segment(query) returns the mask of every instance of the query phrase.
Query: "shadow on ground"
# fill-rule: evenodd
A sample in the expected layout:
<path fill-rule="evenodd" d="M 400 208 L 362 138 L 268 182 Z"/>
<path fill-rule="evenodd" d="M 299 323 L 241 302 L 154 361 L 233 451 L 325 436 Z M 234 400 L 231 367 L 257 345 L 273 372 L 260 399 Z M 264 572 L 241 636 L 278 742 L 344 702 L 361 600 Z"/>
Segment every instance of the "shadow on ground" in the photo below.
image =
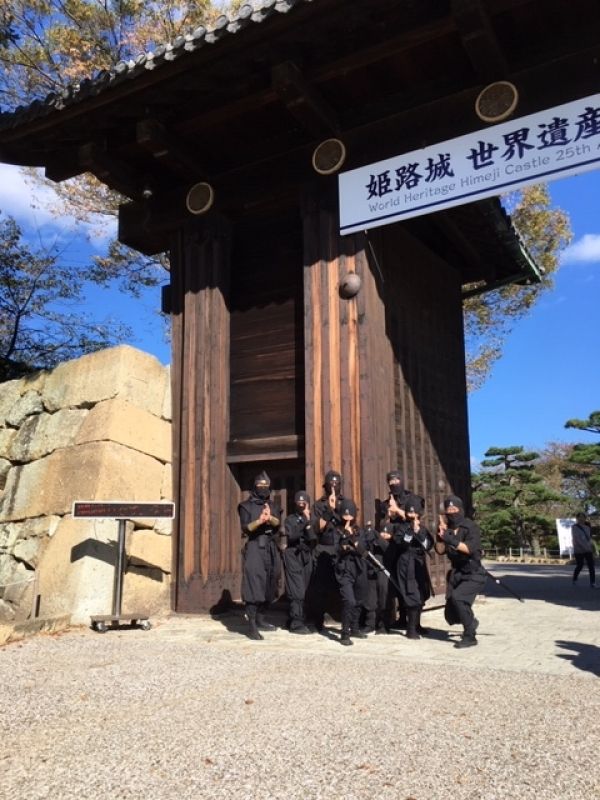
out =
<path fill-rule="evenodd" d="M 500 579 L 525 600 L 537 600 L 583 610 L 596 611 L 600 609 L 600 590 L 590 589 L 587 573 L 582 573 L 576 585 L 572 584 L 573 566 L 526 565 L 522 564 L 495 564 L 486 562 L 484 566 L 496 578 Z M 508 599 L 511 595 L 488 577 L 483 594 L 488 597 L 503 597 Z"/>
<path fill-rule="evenodd" d="M 594 645 L 571 641 L 557 640 L 556 643 L 557 647 L 574 652 L 570 653 L 559 653 L 558 657 L 565 660 L 571 661 L 574 667 L 583 671 L 591 673 L 600 677 L 600 647 Z"/>

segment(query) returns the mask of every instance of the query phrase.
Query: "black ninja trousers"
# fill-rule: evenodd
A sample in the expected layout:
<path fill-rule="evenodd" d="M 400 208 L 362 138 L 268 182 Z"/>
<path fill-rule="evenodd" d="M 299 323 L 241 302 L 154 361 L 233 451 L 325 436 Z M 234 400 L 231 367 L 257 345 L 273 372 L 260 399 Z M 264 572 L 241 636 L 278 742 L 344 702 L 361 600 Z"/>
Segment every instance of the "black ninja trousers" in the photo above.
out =
<path fill-rule="evenodd" d="M 475 636 L 475 618 L 471 607 L 477 594 L 481 593 L 485 585 L 486 577 L 484 573 L 464 573 L 458 570 L 452 570 L 449 575 L 447 588 L 445 614 L 446 621 L 451 625 L 459 623 L 463 626 L 465 636 Z"/>

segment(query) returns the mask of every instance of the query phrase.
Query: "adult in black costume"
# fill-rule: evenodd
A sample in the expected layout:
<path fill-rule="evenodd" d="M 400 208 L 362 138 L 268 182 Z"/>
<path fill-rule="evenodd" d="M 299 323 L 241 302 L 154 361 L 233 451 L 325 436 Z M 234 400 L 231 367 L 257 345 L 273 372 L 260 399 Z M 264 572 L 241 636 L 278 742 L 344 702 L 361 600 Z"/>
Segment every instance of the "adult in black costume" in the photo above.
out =
<path fill-rule="evenodd" d="M 302 634 L 307 634 L 311 631 L 305 626 L 304 603 L 306 593 L 312 573 L 314 561 L 313 552 L 317 539 L 315 528 L 315 520 L 311 518 L 310 509 L 310 499 L 305 490 L 295 493 L 295 507 L 294 512 L 286 517 L 284 524 L 286 547 L 283 554 L 286 593 L 289 600 L 289 629 L 291 633 Z"/>
<path fill-rule="evenodd" d="M 314 552 L 315 558 L 315 565 L 309 589 L 310 605 L 317 630 L 323 630 L 325 612 L 334 610 L 339 607 L 339 588 L 334 569 L 338 554 L 340 534 L 338 529 L 344 526 L 337 509 L 337 502 L 344 499 L 342 493 L 342 476 L 336 470 L 331 470 L 326 473 L 323 486 L 325 491 L 324 495 L 315 502 L 313 508 L 317 537 L 317 544 Z"/>
<path fill-rule="evenodd" d="M 400 524 L 405 521 L 405 504 L 414 496 L 424 504 L 424 500 L 415 495 L 404 487 L 402 473 L 397 469 L 392 469 L 387 474 L 386 478 L 388 485 L 388 498 L 377 502 L 378 520 L 378 529 L 382 534 L 393 530 L 393 526 Z M 407 628 L 407 613 L 402 596 L 388 583 L 387 590 L 385 618 L 386 622 L 384 630 L 389 627 L 402 628 Z M 396 571 L 397 552 L 395 538 L 393 537 L 385 553 L 385 567 L 394 575 Z M 395 619 L 395 605 L 397 599 L 399 616 L 397 623 Z"/>
<path fill-rule="evenodd" d="M 253 488 L 248 499 L 238 505 L 238 510 L 243 535 L 246 539 L 243 551 L 242 598 L 244 602 L 249 626 L 248 637 L 257 640 L 264 639 L 259 630 L 274 630 L 275 626 L 264 620 L 264 610 L 276 597 L 281 564 L 276 538 L 278 534 L 283 510 L 274 505 L 270 493 L 270 479 L 264 471 L 255 477 Z"/>
<path fill-rule="evenodd" d="M 441 516 L 438 532 L 437 552 L 446 554 L 450 560 L 452 567 L 447 577 L 447 585 L 445 615 L 446 621 L 451 625 L 459 623 L 463 624 L 463 636 L 454 647 L 461 648 L 473 646 L 478 643 L 475 635 L 478 623 L 473 614 L 472 605 L 477 594 L 482 591 L 486 580 L 486 576 L 481 564 L 481 532 L 476 523 L 465 517 L 463 500 L 456 496 L 449 496 L 444 500 L 445 520 Z"/>
<path fill-rule="evenodd" d="M 420 621 L 423 605 L 431 595 L 431 582 L 427 566 L 427 553 L 434 545 L 433 537 L 425 526 L 421 523 L 420 516 L 423 511 L 422 499 L 413 495 L 404 505 L 405 521 L 394 526 L 394 538 L 397 553 L 396 572 L 396 579 L 407 615 L 407 638 L 419 639 L 421 633 L 427 632 L 421 626 Z"/>
<path fill-rule="evenodd" d="M 356 523 L 357 510 L 353 501 L 347 498 L 340 498 L 337 503 L 337 510 L 340 520 L 337 531 L 339 537 L 337 557 L 334 564 L 335 577 L 338 584 L 342 602 L 342 612 L 341 616 L 342 626 L 340 644 L 347 646 L 353 644 L 350 637 L 357 638 L 366 638 L 367 634 L 359 629 L 360 604 L 365 589 L 366 567 L 364 557 L 364 533 Z"/>

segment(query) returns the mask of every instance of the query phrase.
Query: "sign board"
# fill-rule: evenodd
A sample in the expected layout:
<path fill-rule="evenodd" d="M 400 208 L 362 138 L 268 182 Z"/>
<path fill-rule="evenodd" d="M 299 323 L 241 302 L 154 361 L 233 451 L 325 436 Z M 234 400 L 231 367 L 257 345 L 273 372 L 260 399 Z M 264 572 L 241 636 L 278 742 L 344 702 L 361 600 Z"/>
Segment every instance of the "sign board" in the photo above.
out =
<path fill-rule="evenodd" d="M 161 518 L 174 518 L 175 504 L 171 502 L 139 502 L 117 501 L 74 501 L 72 509 L 73 518 L 116 519 Z"/>
<path fill-rule="evenodd" d="M 532 183 L 546 182 L 596 169 L 600 166 L 600 93 L 538 113 L 516 119 L 428 147 L 339 174 L 340 234 L 346 234 L 388 224 L 508 192 Z"/>
<path fill-rule="evenodd" d="M 564 519 L 556 519 L 556 527 L 557 531 L 560 555 L 565 555 L 572 556 L 573 552 L 571 528 L 577 521 L 573 518 L 566 518 Z"/>

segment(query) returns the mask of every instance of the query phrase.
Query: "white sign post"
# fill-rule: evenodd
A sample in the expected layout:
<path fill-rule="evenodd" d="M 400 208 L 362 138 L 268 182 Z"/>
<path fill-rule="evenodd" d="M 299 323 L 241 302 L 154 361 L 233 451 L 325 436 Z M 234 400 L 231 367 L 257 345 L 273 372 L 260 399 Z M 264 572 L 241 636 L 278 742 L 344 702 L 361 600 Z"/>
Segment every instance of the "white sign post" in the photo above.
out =
<path fill-rule="evenodd" d="M 477 131 L 457 138 L 339 174 L 340 234 L 346 234 L 384 225 L 507 192 L 540 181 L 546 182 L 600 168 L 600 93 L 541 112 Z"/>
<path fill-rule="evenodd" d="M 565 518 L 563 519 L 556 519 L 556 526 L 558 538 L 560 555 L 567 555 L 572 558 L 573 552 L 571 527 L 575 524 L 576 520 L 573 518 Z"/>

